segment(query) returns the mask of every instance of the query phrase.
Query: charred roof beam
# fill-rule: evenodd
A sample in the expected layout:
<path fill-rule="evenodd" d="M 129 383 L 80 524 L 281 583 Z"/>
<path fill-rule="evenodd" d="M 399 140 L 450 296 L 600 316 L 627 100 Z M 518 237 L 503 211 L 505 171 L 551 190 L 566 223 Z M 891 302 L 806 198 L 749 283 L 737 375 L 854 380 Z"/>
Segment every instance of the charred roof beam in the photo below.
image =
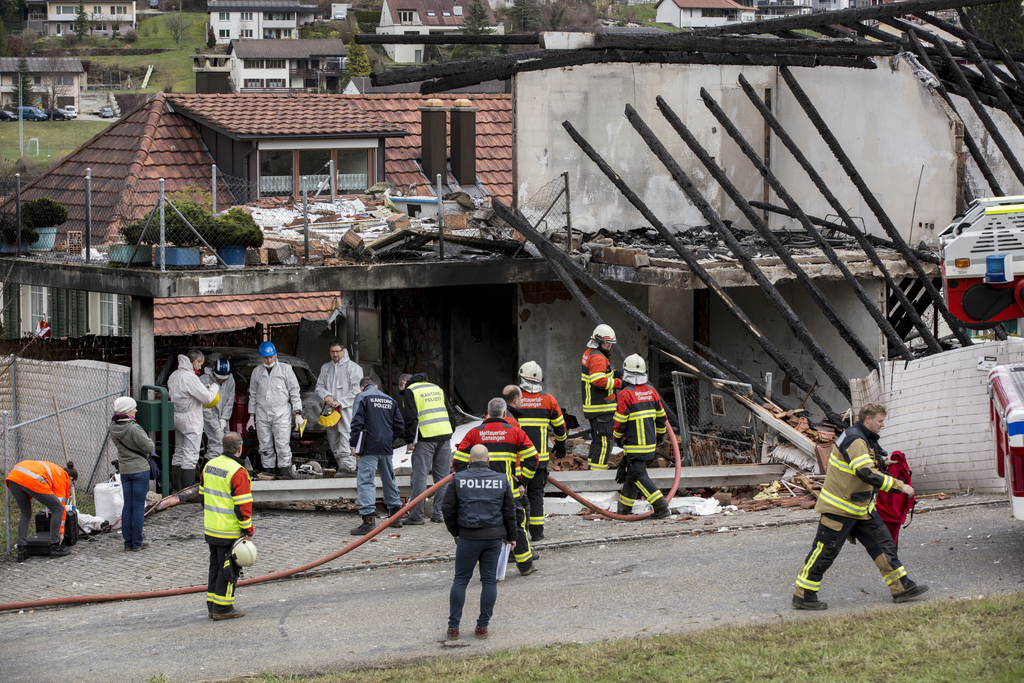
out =
<path fill-rule="evenodd" d="M 540 45 L 540 37 L 538 33 L 520 34 L 450 34 L 391 35 L 387 34 L 358 34 L 354 36 L 356 44 L 414 44 L 437 45 L 507 45 L 511 44 L 526 45 Z"/>

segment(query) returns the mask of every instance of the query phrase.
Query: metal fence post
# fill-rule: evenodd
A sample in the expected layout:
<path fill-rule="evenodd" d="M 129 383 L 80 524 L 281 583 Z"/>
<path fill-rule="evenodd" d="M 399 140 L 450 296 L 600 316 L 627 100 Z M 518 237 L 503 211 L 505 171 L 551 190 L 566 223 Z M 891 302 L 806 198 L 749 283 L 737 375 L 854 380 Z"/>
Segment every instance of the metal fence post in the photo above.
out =
<path fill-rule="evenodd" d="M 303 215 L 304 237 L 304 265 L 308 268 L 309 262 L 309 222 L 308 215 L 307 186 L 306 179 L 304 176 L 301 180 L 302 187 L 301 188 L 303 200 Z"/>
<path fill-rule="evenodd" d="M 570 192 L 568 175 L 568 171 L 562 173 L 564 180 L 564 189 L 566 200 L 566 208 L 565 215 L 566 219 L 568 236 L 567 253 L 572 253 L 573 249 L 572 241 L 573 239 L 573 233 L 571 221 L 571 209 Z"/>
<path fill-rule="evenodd" d="M 16 235 L 15 258 L 20 258 L 21 228 L 21 178 L 20 173 L 15 173 L 16 183 L 16 222 L 17 226 Z"/>
<path fill-rule="evenodd" d="M 165 215 L 165 182 L 162 177 L 159 181 L 159 220 L 160 242 L 160 272 L 166 272 L 166 266 Z"/>
<path fill-rule="evenodd" d="M 8 435 L 9 415 L 8 411 L 3 411 L 2 415 L 3 419 L 3 446 L 4 452 L 5 474 L 9 473 L 11 469 L 11 464 L 9 456 L 8 441 Z M 10 555 L 11 547 L 11 510 L 9 489 L 5 486 L 4 488 L 6 515 L 6 553 Z"/>
<path fill-rule="evenodd" d="M 91 168 L 87 168 L 85 181 L 86 183 L 86 226 L 84 244 L 85 242 L 85 260 L 88 264 L 91 259 Z"/>
<path fill-rule="evenodd" d="M 217 168 L 216 164 L 212 164 L 212 212 L 215 216 L 217 213 Z"/>
<path fill-rule="evenodd" d="M 336 204 L 337 198 L 337 176 L 335 172 L 335 163 L 333 159 L 329 161 L 330 182 L 331 202 Z"/>
<path fill-rule="evenodd" d="M 437 183 L 438 218 L 439 241 L 439 259 L 443 261 L 445 257 L 444 248 L 444 211 L 442 193 L 442 175 L 438 173 L 436 177 Z"/>
<path fill-rule="evenodd" d="M 17 382 L 18 377 L 17 370 L 17 357 L 15 356 L 12 360 L 10 367 L 12 399 L 12 418 L 16 425 L 19 421 L 19 412 Z M 19 462 L 20 446 L 20 439 L 16 430 L 13 436 L 13 450 L 15 457 L 15 462 Z"/>

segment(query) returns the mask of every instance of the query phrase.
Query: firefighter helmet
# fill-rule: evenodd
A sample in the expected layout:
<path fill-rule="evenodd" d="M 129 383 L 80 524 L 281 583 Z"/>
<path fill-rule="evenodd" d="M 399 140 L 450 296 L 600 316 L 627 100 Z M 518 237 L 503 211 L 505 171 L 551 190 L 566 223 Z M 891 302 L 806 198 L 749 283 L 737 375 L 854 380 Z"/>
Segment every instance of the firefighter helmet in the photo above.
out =
<path fill-rule="evenodd" d="M 331 427 L 336 425 L 340 419 L 340 413 L 332 407 L 326 404 L 322 410 L 318 419 L 318 424 L 325 427 Z"/>
<path fill-rule="evenodd" d="M 231 373 L 231 365 L 229 360 L 225 358 L 221 358 L 216 360 L 213 366 L 213 373 L 216 378 L 223 380 L 229 377 Z"/>
<path fill-rule="evenodd" d="M 543 381 L 543 373 L 539 364 L 534 361 L 529 361 L 524 363 L 519 370 L 519 375 L 521 379 L 539 383 Z"/>
<path fill-rule="evenodd" d="M 275 356 L 277 353 L 275 345 L 271 341 L 266 341 L 261 343 L 259 347 L 259 355 L 264 358 Z"/>
<path fill-rule="evenodd" d="M 601 324 L 596 327 L 593 332 L 592 335 L 593 340 L 599 343 L 616 343 L 616 336 L 614 330 L 609 325 Z"/>
<path fill-rule="evenodd" d="M 234 558 L 236 563 L 241 567 L 250 567 L 254 565 L 257 559 L 257 549 L 253 542 L 245 538 L 240 538 L 233 544 L 231 553 Z"/>
<path fill-rule="evenodd" d="M 202 407 L 210 409 L 217 406 L 219 402 L 220 398 L 219 391 L 211 401 Z"/>
<path fill-rule="evenodd" d="M 638 354 L 633 354 L 625 359 L 624 364 L 624 368 L 625 372 L 640 374 L 646 374 L 646 364 L 642 356 Z"/>

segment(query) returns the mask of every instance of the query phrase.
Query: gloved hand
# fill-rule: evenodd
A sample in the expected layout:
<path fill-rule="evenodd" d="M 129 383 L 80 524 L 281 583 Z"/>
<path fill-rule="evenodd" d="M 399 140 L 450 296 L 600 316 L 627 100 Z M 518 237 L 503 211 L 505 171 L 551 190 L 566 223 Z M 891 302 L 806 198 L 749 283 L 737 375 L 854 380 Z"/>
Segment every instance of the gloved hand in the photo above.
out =
<path fill-rule="evenodd" d="M 620 370 L 614 370 L 613 373 L 613 379 L 620 380 L 623 378 L 623 372 Z"/>
<path fill-rule="evenodd" d="M 228 430 L 228 420 L 226 419 L 220 419 L 220 427 L 222 432 L 227 432 Z"/>
<path fill-rule="evenodd" d="M 254 428 L 255 424 L 255 419 L 254 415 L 250 415 L 249 419 L 246 426 L 246 431 L 247 431 Z"/>
<path fill-rule="evenodd" d="M 557 457 L 564 457 L 566 454 L 566 447 L 567 439 L 562 441 L 556 441 L 553 448 L 552 453 L 554 455 Z"/>
<path fill-rule="evenodd" d="M 615 482 L 621 485 L 625 483 L 627 474 L 628 457 L 623 456 L 619 462 L 616 472 Z"/>
<path fill-rule="evenodd" d="M 300 429 L 302 425 L 303 419 L 301 415 L 302 414 L 296 414 L 294 418 L 294 423 L 295 429 Z"/>

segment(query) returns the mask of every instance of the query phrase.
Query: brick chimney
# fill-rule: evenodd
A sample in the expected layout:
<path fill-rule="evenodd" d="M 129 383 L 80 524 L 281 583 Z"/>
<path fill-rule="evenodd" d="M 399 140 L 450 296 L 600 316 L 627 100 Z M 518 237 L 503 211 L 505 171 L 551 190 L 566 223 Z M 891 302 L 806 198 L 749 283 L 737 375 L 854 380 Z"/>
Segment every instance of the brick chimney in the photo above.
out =
<path fill-rule="evenodd" d="M 425 106 L 420 108 L 421 116 L 421 159 L 424 172 L 431 186 L 435 186 L 438 173 L 442 176 L 443 182 L 447 183 L 447 172 L 446 168 L 447 154 L 447 111 L 441 99 L 432 98 L 425 101 Z"/>
<path fill-rule="evenodd" d="M 473 107 L 471 101 L 467 99 L 459 99 L 454 102 L 454 107 L 451 111 L 451 161 L 453 174 L 460 185 L 472 185 L 476 183 L 476 113 L 478 109 Z"/>

